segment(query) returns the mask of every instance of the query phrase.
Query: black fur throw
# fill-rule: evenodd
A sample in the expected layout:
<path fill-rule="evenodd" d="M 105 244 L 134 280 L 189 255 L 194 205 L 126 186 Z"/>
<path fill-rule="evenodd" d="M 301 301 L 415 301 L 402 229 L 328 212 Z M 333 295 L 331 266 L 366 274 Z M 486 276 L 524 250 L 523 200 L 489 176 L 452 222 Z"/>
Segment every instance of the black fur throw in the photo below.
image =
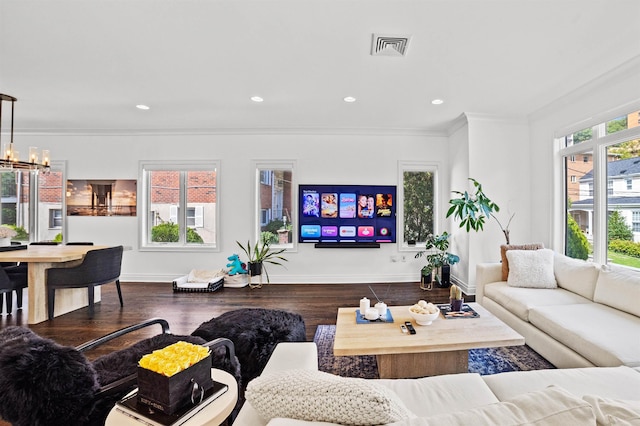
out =
<path fill-rule="evenodd" d="M 0 397 L 0 417 L 16 426 L 55 426 L 84 425 L 88 423 L 88 417 L 92 410 L 94 396 L 99 387 L 95 371 L 84 355 L 74 348 L 62 346 L 48 339 L 40 337 L 27 328 L 11 326 L 0 331 L 0 388 L 2 393 Z"/>
<path fill-rule="evenodd" d="M 208 341 L 221 337 L 226 337 L 234 343 L 236 354 L 241 365 L 242 377 L 242 382 L 245 386 L 252 379 L 258 376 L 262 371 L 276 345 L 281 342 L 300 341 L 306 341 L 306 332 L 304 320 L 300 314 L 284 311 L 259 308 L 247 308 L 227 312 L 200 325 L 192 334 L 203 338 Z"/>

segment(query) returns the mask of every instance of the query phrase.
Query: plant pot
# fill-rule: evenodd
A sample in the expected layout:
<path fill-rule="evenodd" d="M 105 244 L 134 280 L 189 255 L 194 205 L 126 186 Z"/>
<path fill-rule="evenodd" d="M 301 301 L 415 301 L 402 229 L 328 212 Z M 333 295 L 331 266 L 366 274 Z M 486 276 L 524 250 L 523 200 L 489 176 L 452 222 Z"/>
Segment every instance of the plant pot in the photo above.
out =
<path fill-rule="evenodd" d="M 425 274 L 421 272 L 421 275 L 420 288 L 424 290 L 432 290 L 433 286 L 432 279 L 432 273 L 431 271 L 427 274 Z"/>
<path fill-rule="evenodd" d="M 252 276 L 257 276 L 262 275 L 262 269 L 263 265 L 262 262 L 248 262 L 248 267 L 249 275 Z"/>
<path fill-rule="evenodd" d="M 460 299 L 450 299 L 450 303 L 451 311 L 454 312 L 458 312 L 462 310 L 463 302 L 464 304 L 464 298 Z"/>
<path fill-rule="evenodd" d="M 450 265 L 444 265 L 439 268 L 439 275 L 440 279 L 437 281 L 439 289 L 440 288 L 448 288 L 451 286 L 450 277 L 450 269 L 451 269 Z"/>

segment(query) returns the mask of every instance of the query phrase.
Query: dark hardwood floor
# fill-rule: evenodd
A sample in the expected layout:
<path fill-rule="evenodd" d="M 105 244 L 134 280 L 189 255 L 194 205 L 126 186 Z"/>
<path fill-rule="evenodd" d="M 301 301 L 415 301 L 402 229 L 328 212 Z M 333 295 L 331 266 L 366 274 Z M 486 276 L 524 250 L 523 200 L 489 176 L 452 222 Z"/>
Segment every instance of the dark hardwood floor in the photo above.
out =
<path fill-rule="evenodd" d="M 266 285 L 259 289 L 241 288 L 225 288 L 215 293 L 174 293 L 170 283 L 122 283 L 124 307 L 120 308 L 114 284 L 102 286 L 102 301 L 95 305 L 94 318 L 89 318 L 88 307 L 57 317 L 53 320 L 29 326 L 39 335 L 50 338 L 61 344 L 74 346 L 152 317 L 164 318 L 168 321 L 174 334 L 189 334 L 203 322 L 231 310 L 248 307 L 258 307 L 287 310 L 300 313 L 305 320 L 307 340 L 312 341 L 318 324 L 335 324 L 337 308 L 341 306 L 358 306 L 360 297 L 365 296 L 376 301 L 367 284 L 280 284 Z M 421 290 L 418 283 L 370 284 L 376 294 L 389 305 L 410 305 L 422 299 L 435 303 L 448 302 L 449 290 L 436 288 L 430 291 Z M 90 358 L 125 347 L 141 339 L 159 333 L 159 325 L 116 340 L 87 354 Z M 14 301 L 13 315 L 4 314 L 0 319 L 0 329 L 12 325 L 27 325 L 26 290 L 24 309 L 17 312 Z"/>

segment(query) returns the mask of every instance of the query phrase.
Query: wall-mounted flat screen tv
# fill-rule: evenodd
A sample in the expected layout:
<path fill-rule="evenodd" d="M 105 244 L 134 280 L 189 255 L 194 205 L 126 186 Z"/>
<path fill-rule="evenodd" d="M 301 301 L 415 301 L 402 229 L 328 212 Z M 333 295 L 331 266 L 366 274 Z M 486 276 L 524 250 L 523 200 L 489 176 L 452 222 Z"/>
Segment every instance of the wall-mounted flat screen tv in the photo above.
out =
<path fill-rule="evenodd" d="M 310 242 L 317 243 L 396 243 L 396 186 L 368 185 L 299 185 L 299 242 L 304 243 Z"/>

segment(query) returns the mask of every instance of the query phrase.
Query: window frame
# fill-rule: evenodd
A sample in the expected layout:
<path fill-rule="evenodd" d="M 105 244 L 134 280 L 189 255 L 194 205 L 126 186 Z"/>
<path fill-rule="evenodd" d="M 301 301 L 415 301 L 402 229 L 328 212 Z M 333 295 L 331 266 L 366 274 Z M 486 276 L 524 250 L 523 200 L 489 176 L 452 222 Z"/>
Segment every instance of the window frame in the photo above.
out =
<path fill-rule="evenodd" d="M 608 206 L 609 178 L 607 172 L 607 148 L 621 143 L 640 138 L 640 126 L 630 128 L 607 134 L 606 129 L 606 122 L 640 109 L 640 105 L 628 105 L 590 119 L 586 128 L 584 123 L 565 128 L 557 132 L 555 141 L 560 167 L 559 179 L 555 181 L 561 189 L 558 209 L 554 229 L 559 230 L 553 238 L 554 244 L 564 253 L 566 249 L 566 228 L 567 198 L 564 194 L 567 184 L 564 158 L 568 159 L 573 155 L 584 155 L 592 152 L 593 159 L 593 261 L 602 264 L 608 264 L 607 252 Z M 592 128 L 592 135 L 591 139 L 565 146 L 565 138 L 577 131 Z"/>
<path fill-rule="evenodd" d="M 143 160 L 139 161 L 139 187 L 143 194 L 138 198 L 139 222 L 139 251 L 169 251 L 192 252 L 220 252 L 220 200 L 221 164 L 220 160 L 210 160 L 176 161 L 165 161 Z M 182 241 L 183 230 L 187 223 L 187 187 L 181 180 L 180 187 L 180 205 L 186 208 L 177 208 L 177 217 L 182 239 L 178 243 L 151 242 L 148 234 L 149 218 L 151 203 L 149 172 L 153 171 L 199 172 L 205 171 L 215 172 L 216 180 L 216 200 L 214 211 L 215 240 L 211 243 L 195 244 Z"/>
<path fill-rule="evenodd" d="M 298 234 L 297 223 L 298 208 L 299 204 L 297 195 L 298 191 L 297 176 L 296 168 L 297 164 L 296 160 L 254 160 L 251 160 L 251 168 L 253 175 L 253 214 L 252 219 L 253 241 L 259 241 L 261 233 L 261 229 L 265 224 L 262 223 L 263 216 L 263 210 L 261 206 L 260 193 L 260 185 L 273 185 L 273 179 L 271 172 L 268 179 L 262 179 L 265 175 L 264 171 L 283 170 L 291 171 L 291 212 L 292 242 L 287 244 L 271 244 L 272 248 L 284 249 L 288 252 L 293 252 L 297 251 L 298 245 Z M 269 180 L 269 182 L 264 181 Z"/>
<path fill-rule="evenodd" d="M 440 225 L 440 192 L 441 194 L 439 171 L 442 165 L 438 162 L 420 161 L 406 161 L 400 160 L 398 163 L 398 173 L 397 200 L 403 200 L 397 203 L 397 218 L 396 223 L 397 235 L 396 241 L 398 246 L 398 250 L 402 252 L 415 252 L 423 250 L 425 241 L 416 241 L 415 245 L 409 245 L 404 238 L 404 172 L 429 172 L 433 173 L 433 232 L 435 236 L 442 232 Z"/>

